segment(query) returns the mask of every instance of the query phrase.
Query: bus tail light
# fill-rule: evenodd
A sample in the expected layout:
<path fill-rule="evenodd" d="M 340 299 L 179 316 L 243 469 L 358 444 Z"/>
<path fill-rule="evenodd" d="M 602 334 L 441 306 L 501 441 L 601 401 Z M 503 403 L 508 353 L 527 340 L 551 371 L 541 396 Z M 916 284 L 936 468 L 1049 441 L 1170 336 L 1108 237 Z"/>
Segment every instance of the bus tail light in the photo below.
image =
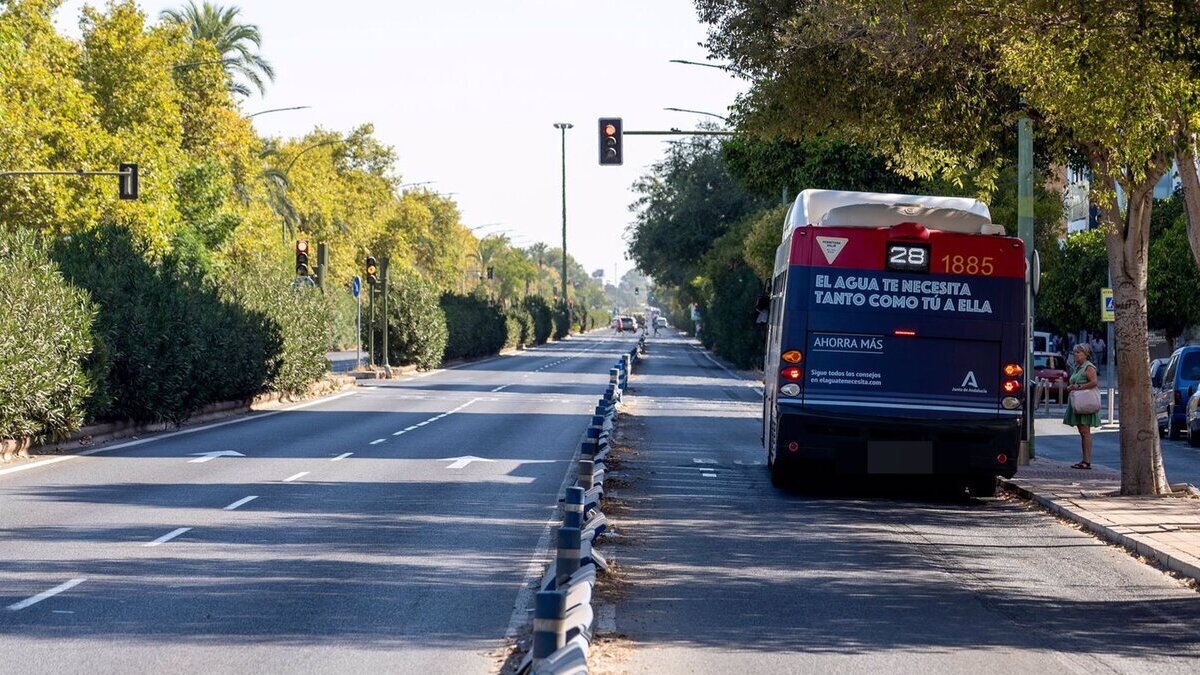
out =
<path fill-rule="evenodd" d="M 799 385 L 795 383 L 789 383 L 780 387 L 780 393 L 786 396 L 794 397 L 799 395 L 800 391 Z"/>
<path fill-rule="evenodd" d="M 1019 377 L 1023 372 L 1023 367 L 1015 363 L 1010 363 L 1004 366 L 1003 373 L 1006 377 L 1013 378 Z"/>
<path fill-rule="evenodd" d="M 796 452 L 799 450 L 799 446 L 797 442 L 793 441 L 789 442 L 787 447 L 790 452 Z"/>
<path fill-rule="evenodd" d="M 1021 407 L 1021 400 L 1012 396 L 1008 396 L 1001 400 L 1001 406 L 1007 410 L 1015 410 Z"/>
<path fill-rule="evenodd" d="M 793 381 L 797 381 L 803 378 L 803 372 L 801 368 L 793 366 L 792 367 L 784 368 L 780 373 L 783 378 Z"/>
<path fill-rule="evenodd" d="M 1019 392 L 1021 388 L 1021 385 L 1019 381 L 1014 379 L 1004 380 L 1002 386 L 1002 390 L 1009 395 L 1013 395 Z"/>
<path fill-rule="evenodd" d="M 1003 453 L 999 453 L 996 458 L 998 464 L 1007 464 L 1008 460 L 1008 456 Z"/>
<path fill-rule="evenodd" d="M 790 350 L 783 353 L 781 357 L 786 363 L 797 364 L 801 362 L 803 358 L 802 352 L 798 350 Z"/>
<path fill-rule="evenodd" d="M 899 329 L 894 330 L 894 335 L 904 337 L 915 337 L 917 334 L 915 330 Z"/>

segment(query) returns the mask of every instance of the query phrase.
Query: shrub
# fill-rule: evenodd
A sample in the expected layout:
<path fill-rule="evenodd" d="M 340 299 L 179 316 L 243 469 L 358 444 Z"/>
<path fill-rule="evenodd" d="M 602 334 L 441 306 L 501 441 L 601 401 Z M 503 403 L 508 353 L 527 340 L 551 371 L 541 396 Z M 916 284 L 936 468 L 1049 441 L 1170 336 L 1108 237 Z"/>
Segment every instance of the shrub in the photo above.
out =
<path fill-rule="evenodd" d="M 402 268 L 392 269 L 389 283 L 388 354 L 390 366 L 415 365 L 423 369 L 434 368 L 441 363 L 447 344 L 447 328 L 446 315 L 439 305 L 439 294 L 435 286 L 416 272 Z M 382 334 L 376 333 L 377 346 L 381 346 Z"/>
<path fill-rule="evenodd" d="M 569 335 L 571 326 L 569 308 L 560 306 L 553 310 L 554 333 L 553 337 L 557 340 L 561 340 Z"/>
<path fill-rule="evenodd" d="M 222 296 L 260 316 L 259 333 L 254 338 L 264 341 L 268 349 L 263 352 L 252 344 L 241 347 L 229 345 L 228 350 L 242 359 L 244 366 L 258 371 L 259 363 L 265 364 L 265 370 L 257 384 L 257 391 L 274 391 L 292 395 L 303 393 L 312 382 L 320 378 L 328 368 L 326 353 L 331 342 L 331 330 L 334 301 L 313 286 L 296 283 L 290 268 L 291 259 L 266 257 L 241 260 L 229 269 L 221 282 Z"/>
<path fill-rule="evenodd" d="M 95 350 L 86 365 L 96 388 L 88 406 L 90 418 L 180 422 L 206 404 L 221 400 L 245 398 L 261 391 L 277 344 L 266 316 L 222 299 L 217 286 L 199 271 L 207 267 L 189 256 L 197 249 L 181 249 L 180 253 L 154 260 L 126 229 L 109 227 L 78 235 L 57 247 L 54 253 L 66 277 L 89 292 L 99 308 L 94 328 Z"/>
<path fill-rule="evenodd" d="M 326 283 L 327 289 L 326 294 L 330 302 L 331 314 L 331 350 L 354 350 L 356 346 L 358 303 L 347 286 L 336 284 L 327 279 Z M 364 284 L 363 299 L 365 306 L 367 289 Z"/>
<path fill-rule="evenodd" d="M 459 295 L 451 293 L 446 293 L 441 296 L 440 305 L 445 314 L 449 335 L 444 356 L 447 360 L 497 354 L 504 346 L 507 339 L 507 327 L 504 313 L 481 295 Z"/>
<path fill-rule="evenodd" d="M 515 306 L 504 311 L 507 331 L 507 338 L 505 342 L 505 347 L 512 348 L 533 344 L 533 319 L 529 312 L 520 306 Z"/>
<path fill-rule="evenodd" d="M 45 437 L 60 438 L 79 428 L 83 421 L 90 386 L 82 361 L 92 350 L 91 328 L 96 311 L 85 292 L 68 284 L 48 257 L 42 241 L 32 233 L 18 231 L 9 233 L 0 228 L 0 320 L 0 421 L 0 438 Z"/>
<path fill-rule="evenodd" d="M 523 306 L 530 315 L 533 322 L 533 343 L 541 345 L 547 342 L 553 333 L 554 327 L 553 312 L 549 303 L 543 298 L 539 296 L 527 296 L 524 301 Z"/>

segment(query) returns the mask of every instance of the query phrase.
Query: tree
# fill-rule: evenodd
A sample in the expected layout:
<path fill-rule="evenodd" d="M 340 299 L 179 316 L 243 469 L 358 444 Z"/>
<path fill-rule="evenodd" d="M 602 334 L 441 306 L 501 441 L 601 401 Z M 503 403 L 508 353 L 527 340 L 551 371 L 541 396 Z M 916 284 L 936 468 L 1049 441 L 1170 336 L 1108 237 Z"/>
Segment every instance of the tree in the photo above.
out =
<path fill-rule="evenodd" d="M 1151 242 L 1149 251 L 1148 290 L 1148 324 L 1151 329 L 1163 331 L 1170 349 L 1174 350 L 1175 340 L 1189 328 L 1200 323 L 1200 295 L 1196 292 L 1200 287 L 1200 271 L 1192 255 L 1188 239 L 1188 223 L 1182 211 L 1181 195 L 1177 194 L 1170 200 L 1160 203 L 1155 212 L 1176 216 Z"/>
<path fill-rule="evenodd" d="M 1053 257 L 1048 258 L 1036 307 L 1039 327 L 1057 334 L 1075 333 L 1080 331 L 1099 332 L 1102 326 L 1099 313 L 1100 289 L 1106 286 L 1107 256 L 1104 233 L 1097 228 L 1068 236 L 1061 248 L 1055 247 Z"/>
<path fill-rule="evenodd" d="M 265 93 L 265 79 L 272 82 L 276 79 L 274 69 L 268 61 L 254 50 L 261 48 L 262 35 L 256 25 L 238 22 L 240 8 L 232 6 L 225 7 L 205 1 L 199 6 L 193 0 L 189 0 L 186 4 L 177 9 L 164 10 L 160 15 L 163 20 L 186 26 L 192 43 L 208 42 L 215 48 L 228 73 L 230 90 L 240 95 L 249 96 L 251 92 L 250 87 L 234 78 L 242 76 L 261 93 Z"/>
<path fill-rule="evenodd" d="M 797 139 L 828 132 L 885 154 L 903 172 L 960 181 L 970 174 L 985 192 L 1010 159 L 1014 117 L 1025 113 L 1037 122 L 1039 147 L 1059 162 L 1083 161 L 1093 174 L 1093 202 L 1100 207 L 1115 298 L 1119 382 L 1122 393 L 1122 493 L 1149 494 L 1168 492 L 1149 391 L 1146 278 L 1153 187 L 1178 155 L 1185 186 L 1195 186 L 1195 222 L 1200 222 L 1200 185 L 1187 176 L 1195 169 L 1191 131 L 1200 111 L 1200 78 L 1184 56 L 1174 56 L 1182 36 L 1195 35 L 1195 4 L 1150 0 L 1119 0 L 1103 3 L 1063 3 L 1050 0 L 923 0 L 899 4 L 882 0 L 817 0 L 807 3 L 764 3 L 757 0 L 697 0 L 701 18 L 712 25 L 709 50 L 754 80 L 749 92 L 738 102 L 736 120 L 743 127 Z M 1118 190 L 1128 199 L 1119 206 Z"/>

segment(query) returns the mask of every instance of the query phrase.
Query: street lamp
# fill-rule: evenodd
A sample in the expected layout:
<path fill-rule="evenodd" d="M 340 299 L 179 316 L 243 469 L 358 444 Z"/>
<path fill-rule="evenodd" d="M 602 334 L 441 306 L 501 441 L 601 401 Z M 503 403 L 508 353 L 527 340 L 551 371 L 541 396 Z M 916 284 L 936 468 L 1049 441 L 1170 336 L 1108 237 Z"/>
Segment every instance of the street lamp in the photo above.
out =
<path fill-rule="evenodd" d="M 714 117 L 722 120 L 728 123 L 728 118 L 724 116 L 713 113 L 702 111 L 678 108 L 674 107 L 665 107 L 664 110 L 669 111 L 698 114 Z"/>
<path fill-rule="evenodd" d="M 566 236 L 567 230 L 566 185 L 565 140 L 565 131 L 574 127 L 571 123 L 559 122 L 553 126 L 561 131 L 562 183 L 562 264 L 561 287 L 561 296 L 564 307 L 567 302 L 567 243 Z"/>
<path fill-rule="evenodd" d="M 290 111 L 306 109 L 310 109 L 312 107 L 306 105 L 302 106 L 299 106 L 269 109 L 256 112 L 245 116 L 248 118 L 252 118 L 256 116 L 271 113 L 286 111 Z"/>
<path fill-rule="evenodd" d="M 718 69 L 746 79 L 752 79 L 750 75 L 729 65 L 724 65 L 708 63 L 679 59 L 670 59 L 669 62 L 673 63 L 698 66 Z"/>

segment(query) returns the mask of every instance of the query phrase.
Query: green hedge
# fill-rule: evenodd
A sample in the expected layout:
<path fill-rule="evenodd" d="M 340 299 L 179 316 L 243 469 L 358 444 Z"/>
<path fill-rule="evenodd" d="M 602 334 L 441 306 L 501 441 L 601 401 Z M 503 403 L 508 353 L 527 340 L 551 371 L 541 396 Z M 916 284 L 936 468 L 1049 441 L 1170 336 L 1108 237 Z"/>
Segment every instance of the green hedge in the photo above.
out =
<path fill-rule="evenodd" d="M 504 313 L 507 331 L 507 337 L 504 347 L 513 348 L 532 345 L 534 338 L 534 323 L 533 318 L 527 310 L 518 306 L 507 309 Z"/>
<path fill-rule="evenodd" d="M 126 229 L 106 228 L 79 235 L 59 245 L 53 255 L 69 280 L 88 291 L 99 308 L 95 328 L 95 351 L 86 364 L 96 388 L 89 402 L 89 416 L 95 420 L 130 419 L 137 421 L 182 421 L 209 402 L 248 397 L 260 391 L 269 374 L 268 363 L 279 349 L 277 333 L 265 316 L 221 299 L 217 288 L 200 271 L 204 266 L 180 254 L 154 261 Z"/>
<path fill-rule="evenodd" d="M 92 389 L 81 363 L 92 350 L 91 328 L 96 311 L 85 292 L 68 284 L 50 259 L 42 241 L 30 232 L 8 232 L 0 228 L 0 330 L 0 432 L 0 438 L 47 437 L 60 438 L 79 428 L 84 419 L 86 400 Z"/>
<path fill-rule="evenodd" d="M 439 294 L 435 286 L 414 271 L 398 268 L 390 273 L 389 287 L 388 354 L 390 366 L 415 365 L 423 369 L 435 368 L 442 362 L 448 339 L 446 316 L 439 305 Z M 376 332 L 377 348 L 381 348 L 381 333 Z"/>
<path fill-rule="evenodd" d="M 498 353 L 505 346 L 508 336 L 505 315 L 500 309 L 491 304 L 487 298 L 480 295 L 463 295 L 444 293 L 441 297 L 439 303 L 445 315 L 449 335 L 444 354 L 446 360 L 484 356 Z"/>
<path fill-rule="evenodd" d="M 544 344 L 549 340 L 554 330 L 553 310 L 548 302 L 540 296 L 527 296 L 523 303 L 523 307 L 529 314 L 533 323 L 533 344 Z"/>
<path fill-rule="evenodd" d="M 565 307 L 558 307 L 553 310 L 554 331 L 553 336 L 556 340 L 560 340 L 566 337 L 570 334 L 571 322 L 569 310 Z"/>

